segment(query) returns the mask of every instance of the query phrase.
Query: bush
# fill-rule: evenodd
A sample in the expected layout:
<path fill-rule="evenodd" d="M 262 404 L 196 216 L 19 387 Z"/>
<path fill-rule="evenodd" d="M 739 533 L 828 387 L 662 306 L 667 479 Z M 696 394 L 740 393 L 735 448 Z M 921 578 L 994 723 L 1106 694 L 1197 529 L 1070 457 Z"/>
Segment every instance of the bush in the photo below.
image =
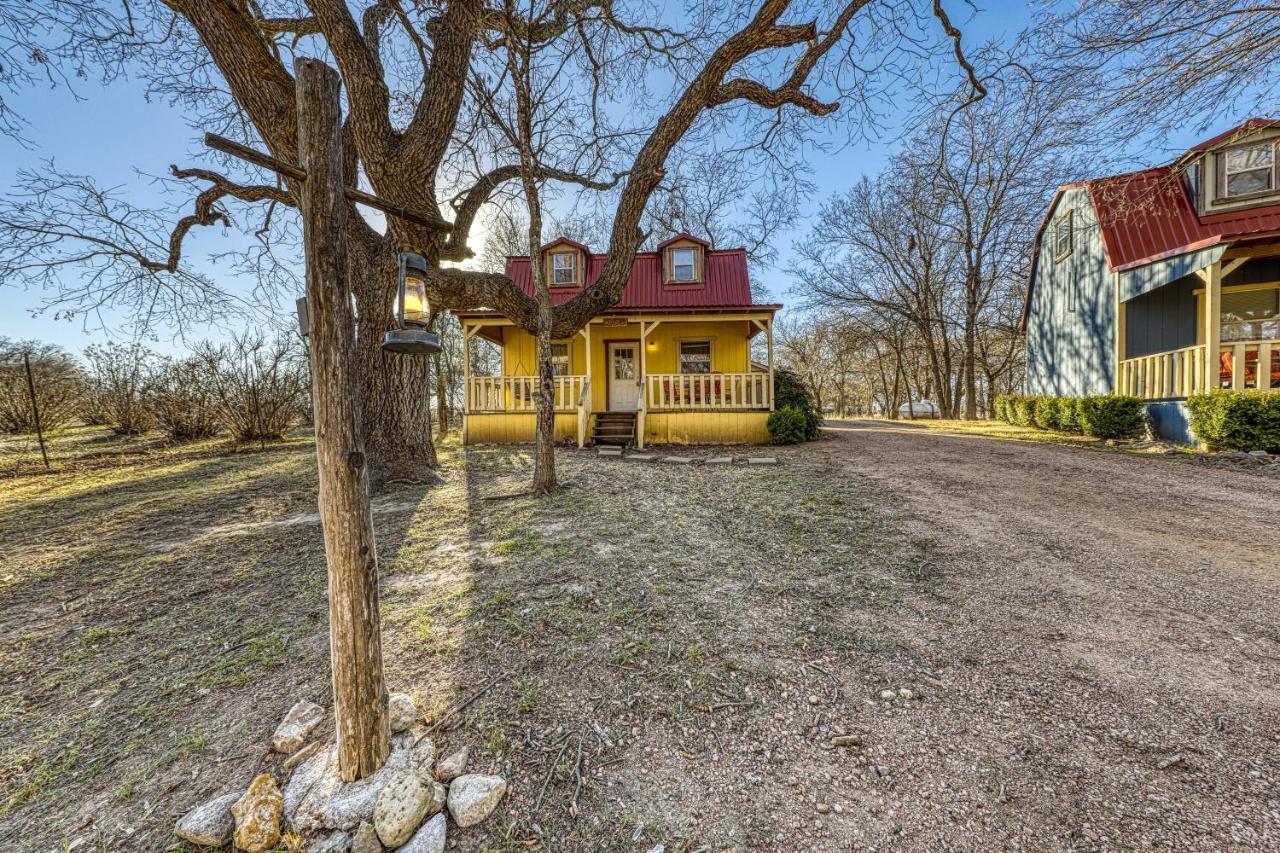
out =
<path fill-rule="evenodd" d="M 767 427 L 773 444 L 793 444 L 808 440 L 808 420 L 804 412 L 793 406 L 788 405 L 776 410 L 769 415 L 767 422 Z"/>
<path fill-rule="evenodd" d="M 1055 430 L 1059 428 L 1058 414 L 1059 410 L 1058 398 L 1050 397 L 1037 397 L 1033 399 L 1032 410 L 1032 417 L 1034 425 L 1040 429 Z"/>
<path fill-rule="evenodd" d="M 1263 450 L 1274 452 L 1280 451 L 1280 391 L 1244 391 L 1214 390 L 1207 394 L 1191 396 L 1188 400 L 1192 430 L 1200 440 L 1211 446 L 1244 451 Z"/>
<path fill-rule="evenodd" d="M 776 412 L 790 407 L 794 409 L 804 418 L 803 440 L 812 440 L 818 438 L 822 420 L 815 408 L 813 398 L 808 388 L 796 373 L 788 369 L 783 368 L 775 370 L 774 381 L 774 401 Z M 774 432 L 770 426 L 771 435 Z"/>
<path fill-rule="evenodd" d="M 35 395 L 40 414 L 41 425 L 44 430 L 57 429 L 73 420 L 79 409 L 84 388 L 84 375 L 75 360 L 59 346 L 33 341 L 14 341 L 0 336 L 0 431 L 12 433 L 35 432 L 35 422 L 27 376 L 24 354 L 29 358 Z"/>
<path fill-rule="evenodd" d="M 299 419 L 307 403 L 308 375 L 304 358 L 290 336 L 282 335 L 271 341 L 260 335 L 244 335 L 221 347 L 203 343 L 196 351 L 216 399 L 219 422 L 239 442 L 280 439 Z"/>
<path fill-rule="evenodd" d="M 220 429 L 218 402 L 207 361 L 202 358 L 190 357 L 182 360 L 167 360 L 155 370 L 147 388 L 146 398 L 148 407 L 161 430 L 176 442 L 214 437 Z"/>
<path fill-rule="evenodd" d="M 1058 429 L 1065 432 L 1077 433 L 1081 431 L 1078 415 L 1078 400 L 1074 398 L 1052 398 L 1056 409 L 1055 417 Z"/>
<path fill-rule="evenodd" d="M 1144 424 L 1145 403 L 1139 398 L 1127 396 L 1104 395 L 1079 398 L 1076 402 L 1079 427 L 1085 435 L 1100 438 L 1122 438 L 1131 436 L 1139 432 Z"/>
<path fill-rule="evenodd" d="M 1034 417 L 1036 397 L 1018 396 L 1014 402 L 1012 423 L 1016 425 L 1025 427 L 1034 426 Z"/>
<path fill-rule="evenodd" d="M 1012 423 L 1013 417 L 1013 409 L 1017 396 L 1013 394 L 1000 394 L 995 399 L 993 407 L 995 417 L 999 420 L 1008 423 Z"/>
<path fill-rule="evenodd" d="M 155 355 L 140 344 L 125 344 L 114 343 L 103 346 L 90 346 L 85 350 L 90 369 L 86 397 L 87 423 L 100 422 L 110 426 L 118 435 L 133 435 L 148 431 L 154 426 L 154 418 L 146 403 L 146 390 L 155 362 Z"/>

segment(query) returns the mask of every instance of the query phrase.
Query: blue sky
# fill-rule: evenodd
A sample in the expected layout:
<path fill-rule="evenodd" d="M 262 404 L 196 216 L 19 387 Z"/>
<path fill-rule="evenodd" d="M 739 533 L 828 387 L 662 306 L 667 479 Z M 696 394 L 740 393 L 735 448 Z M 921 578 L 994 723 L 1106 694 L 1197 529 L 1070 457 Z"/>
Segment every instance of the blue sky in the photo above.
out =
<path fill-rule="evenodd" d="M 121 186 L 136 205 L 161 206 L 172 201 L 159 195 L 135 169 L 151 174 L 164 174 L 170 163 L 195 164 L 202 150 L 178 110 L 160 102 L 147 102 L 141 84 L 124 79 L 104 88 L 82 80 L 78 85 L 79 100 L 64 89 L 35 89 L 20 94 L 12 104 L 31 123 L 26 135 L 35 143 L 31 149 L 0 137 L 0 185 L 7 191 L 20 168 L 39 169 L 45 159 L 53 158 L 60 169 L 93 175 L 101 186 Z M 879 171 L 892 151 L 892 138 L 888 133 L 882 142 L 842 145 L 833 137 L 834 154 L 816 154 L 810 159 L 819 192 L 809 201 L 798 229 L 779 238 L 780 260 L 772 269 L 754 270 L 756 277 L 777 295 L 784 294 L 789 284 L 784 273 L 792 242 L 808 230 L 808 219 L 829 194 L 850 185 L 862 175 Z M 41 311 L 43 293 L 0 286 L 0 336 L 44 339 L 76 351 L 106 337 L 101 325 L 119 326 L 123 318 L 112 314 L 67 320 L 57 318 L 52 311 Z M 1013 34 L 1028 21 L 1024 4 L 995 2 L 999 11 L 981 10 L 966 26 L 966 39 L 979 40 Z M 213 274 L 224 277 L 226 273 L 211 266 L 209 254 L 238 244 L 238 234 L 224 235 L 220 228 L 197 229 L 185 244 L 184 255 Z M 164 329 L 155 344 L 162 349 L 180 348 L 183 344 L 170 340 Z M 903 116 L 891 113 L 885 117 L 887 126 L 893 127 Z M 248 281 L 232 286 L 249 288 Z M 206 330 L 213 336 L 219 336 L 219 330 Z"/>

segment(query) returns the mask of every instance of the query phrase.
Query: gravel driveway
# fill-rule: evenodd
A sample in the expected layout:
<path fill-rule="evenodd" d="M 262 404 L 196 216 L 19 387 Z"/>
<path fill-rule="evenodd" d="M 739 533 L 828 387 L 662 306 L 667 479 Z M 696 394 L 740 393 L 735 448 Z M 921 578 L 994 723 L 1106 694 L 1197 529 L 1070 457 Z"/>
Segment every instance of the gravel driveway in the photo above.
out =
<path fill-rule="evenodd" d="M 880 483 L 899 499 L 912 533 L 936 544 L 944 593 L 917 602 L 914 655 L 932 686 L 917 712 L 880 738 L 895 743 L 891 772 L 904 776 L 881 807 L 897 813 L 904 847 L 963 849 L 1279 849 L 1280 841 L 1280 481 L 1179 460 L 941 433 L 904 424 L 832 420 L 819 450 L 836 464 Z"/>

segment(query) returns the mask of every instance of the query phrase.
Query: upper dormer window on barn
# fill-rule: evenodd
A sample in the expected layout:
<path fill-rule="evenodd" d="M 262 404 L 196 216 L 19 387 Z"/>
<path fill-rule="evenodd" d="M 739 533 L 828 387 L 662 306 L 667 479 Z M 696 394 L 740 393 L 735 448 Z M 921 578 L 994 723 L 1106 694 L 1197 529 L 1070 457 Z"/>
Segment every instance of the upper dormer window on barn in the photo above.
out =
<path fill-rule="evenodd" d="M 1240 199 L 1273 192 L 1276 186 L 1275 165 L 1275 146 L 1269 141 L 1264 143 L 1238 146 L 1218 152 L 1219 197 L 1223 199 Z"/>

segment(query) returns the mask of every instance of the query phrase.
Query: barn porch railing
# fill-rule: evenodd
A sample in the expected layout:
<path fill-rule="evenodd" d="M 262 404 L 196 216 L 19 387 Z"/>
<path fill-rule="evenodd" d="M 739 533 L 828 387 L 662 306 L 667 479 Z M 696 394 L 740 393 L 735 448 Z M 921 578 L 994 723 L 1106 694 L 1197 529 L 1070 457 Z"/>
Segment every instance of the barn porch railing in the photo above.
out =
<path fill-rule="evenodd" d="M 1280 340 L 1226 342 L 1219 346 L 1215 363 L 1206 363 L 1206 346 L 1200 345 L 1121 360 L 1117 385 L 1118 393 L 1150 400 L 1183 398 L 1217 388 L 1241 390 L 1250 389 L 1280 389 Z"/>

